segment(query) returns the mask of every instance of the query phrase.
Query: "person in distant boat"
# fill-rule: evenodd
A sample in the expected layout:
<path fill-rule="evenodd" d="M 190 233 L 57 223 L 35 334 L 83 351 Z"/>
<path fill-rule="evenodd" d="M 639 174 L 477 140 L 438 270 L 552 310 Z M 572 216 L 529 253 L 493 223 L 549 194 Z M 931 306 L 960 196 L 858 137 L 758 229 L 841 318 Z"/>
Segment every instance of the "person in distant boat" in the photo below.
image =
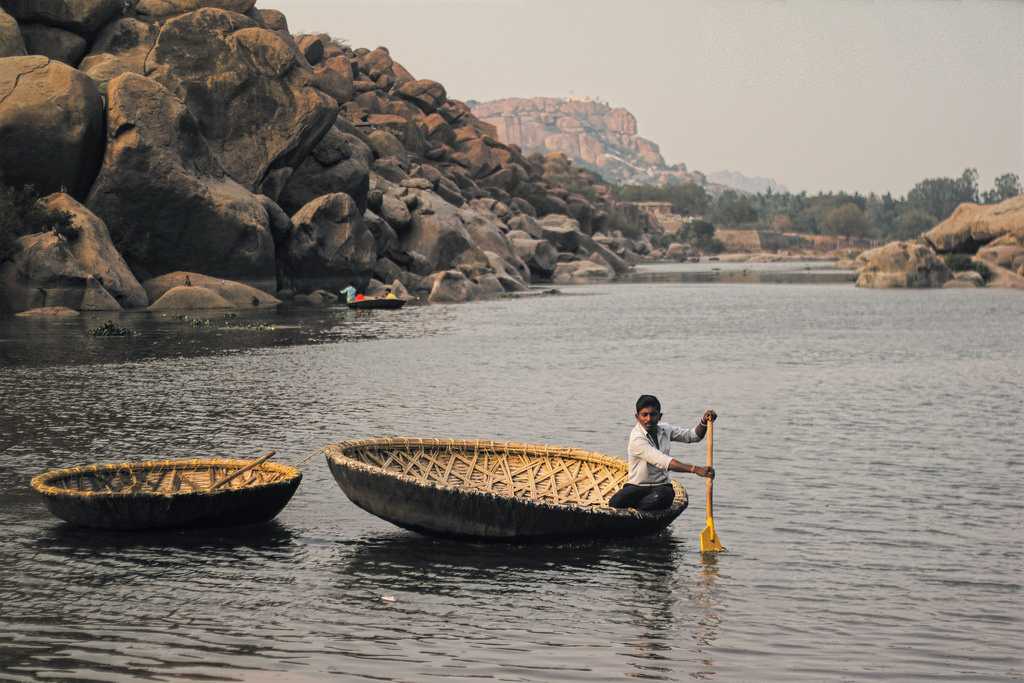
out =
<path fill-rule="evenodd" d="M 398 298 L 392 290 L 391 288 L 386 288 L 386 293 L 384 297 L 385 299 L 389 299 L 393 300 Z"/>
<path fill-rule="evenodd" d="M 669 471 L 692 473 L 702 477 L 713 479 L 715 469 L 682 463 L 669 455 L 671 441 L 690 443 L 702 441 L 706 433 L 708 422 L 716 420 L 717 414 L 712 410 L 706 410 L 696 427 L 686 429 L 665 423 L 658 424 L 662 415 L 660 401 L 652 395 L 641 395 L 636 403 L 636 423 L 629 436 L 627 450 L 628 478 L 623 488 L 609 499 L 609 506 L 615 508 L 633 508 L 645 511 L 665 510 L 670 506 L 674 497 L 674 491 L 668 475 Z"/>

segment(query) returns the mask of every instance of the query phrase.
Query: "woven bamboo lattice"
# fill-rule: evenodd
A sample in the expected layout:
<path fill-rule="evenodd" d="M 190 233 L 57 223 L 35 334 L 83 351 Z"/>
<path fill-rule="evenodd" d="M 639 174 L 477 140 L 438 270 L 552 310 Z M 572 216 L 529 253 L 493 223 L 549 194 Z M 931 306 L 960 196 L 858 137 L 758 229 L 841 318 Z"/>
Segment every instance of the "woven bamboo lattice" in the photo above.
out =
<path fill-rule="evenodd" d="M 326 452 L 423 484 L 456 489 L 467 489 L 551 504 L 587 507 L 606 507 L 610 497 L 622 488 L 627 476 L 625 462 L 607 455 L 570 448 L 519 443 L 398 438 L 380 438 L 364 441 L 345 442 L 327 447 Z"/>
<path fill-rule="evenodd" d="M 32 480 L 32 487 L 42 494 L 69 496 L 96 496 L 169 495 L 189 493 L 212 493 L 257 487 L 286 481 L 298 475 L 298 470 L 283 464 L 265 462 L 212 491 L 212 485 L 229 474 L 249 464 L 251 460 L 221 459 L 147 461 L 106 465 L 92 465 L 55 470 L 39 475 Z"/>

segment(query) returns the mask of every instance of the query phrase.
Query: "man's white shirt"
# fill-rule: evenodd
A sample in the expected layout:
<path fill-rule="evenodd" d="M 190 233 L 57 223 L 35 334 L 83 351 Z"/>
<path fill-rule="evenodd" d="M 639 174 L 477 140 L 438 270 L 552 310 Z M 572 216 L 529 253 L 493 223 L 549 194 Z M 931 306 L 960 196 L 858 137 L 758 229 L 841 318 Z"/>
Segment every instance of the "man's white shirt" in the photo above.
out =
<path fill-rule="evenodd" d="M 691 443 L 701 441 L 694 428 L 686 429 L 662 422 L 657 426 L 658 444 L 657 448 L 652 444 L 647 432 L 637 421 L 629 436 L 627 447 L 628 483 L 640 486 L 656 486 L 670 483 L 668 468 L 672 459 L 669 455 L 672 441 Z"/>

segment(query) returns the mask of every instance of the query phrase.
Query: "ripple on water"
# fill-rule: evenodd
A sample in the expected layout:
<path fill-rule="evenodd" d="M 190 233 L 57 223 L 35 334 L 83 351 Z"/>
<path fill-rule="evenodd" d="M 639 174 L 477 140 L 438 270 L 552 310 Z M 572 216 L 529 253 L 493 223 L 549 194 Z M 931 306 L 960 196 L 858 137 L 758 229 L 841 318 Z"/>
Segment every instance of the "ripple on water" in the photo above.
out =
<path fill-rule="evenodd" d="M 588 294 L 443 307 L 407 307 L 393 316 L 353 316 L 345 309 L 288 309 L 251 315 L 277 329 L 233 331 L 133 313 L 119 320 L 141 331 L 124 343 L 85 336 L 89 320 L 55 323 L 0 322 L 0 576 L 0 677 L 37 678 L 265 680 L 287 678 L 578 680 L 709 678 L 723 680 L 1020 680 L 1021 559 L 1024 368 L 1007 322 L 1024 319 L 1024 301 L 995 292 L 866 292 L 843 285 L 697 284 L 677 281 L 573 289 Z M 702 483 L 684 475 L 693 506 L 664 535 L 635 544 L 479 545 L 429 539 L 395 529 L 349 503 L 319 457 L 307 464 L 298 494 L 274 523 L 257 528 L 162 534 L 110 534 L 71 529 L 49 516 L 28 489 L 28 479 L 42 469 L 88 462 L 203 454 L 251 456 L 273 446 L 282 461 L 296 463 L 330 441 L 384 434 L 490 438 L 565 444 L 621 455 L 637 394 L 659 394 L 669 421 L 689 426 L 708 405 L 716 408 L 716 526 L 730 552 L 704 561 L 696 550 L 703 503 Z M 673 451 L 683 461 L 702 463 L 705 445 L 681 445 Z M 996 315 L 977 305 L 980 296 L 997 297 Z"/>

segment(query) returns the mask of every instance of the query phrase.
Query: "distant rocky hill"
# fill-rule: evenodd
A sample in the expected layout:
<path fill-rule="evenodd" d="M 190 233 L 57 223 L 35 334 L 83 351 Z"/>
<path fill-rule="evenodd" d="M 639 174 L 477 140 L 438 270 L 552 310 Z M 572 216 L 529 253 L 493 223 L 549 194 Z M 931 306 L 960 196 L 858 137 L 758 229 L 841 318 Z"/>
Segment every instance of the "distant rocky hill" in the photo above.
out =
<path fill-rule="evenodd" d="M 789 189 L 770 178 L 757 176 L 751 177 L 735 171 L 724 170 L 706 174 L 708 181 L 735 189 L 754 194 L 766 192 L 770 189 L 773 193 L 786 193 Z"/>
<path fill-rule="evenodd" d="M 509 98 L 486 102 L 467 102 L 476 117 L 496 128 L 499 139 L 506 144 L 516 144 L 526 153 L 561 152 L 574 162 L 597 171 L 607 180 L 620 184 L 637 184 L 664 185 L 694 183 L 704 186 L 708 184 L 703 174 L 688 170 L 685 164 L 667 165 L 657 144 L 637 134 L 638 127 L 635 116 L 623 108 L 614 108 L 605 103 L 589 99 L 533 98 Z"/>

